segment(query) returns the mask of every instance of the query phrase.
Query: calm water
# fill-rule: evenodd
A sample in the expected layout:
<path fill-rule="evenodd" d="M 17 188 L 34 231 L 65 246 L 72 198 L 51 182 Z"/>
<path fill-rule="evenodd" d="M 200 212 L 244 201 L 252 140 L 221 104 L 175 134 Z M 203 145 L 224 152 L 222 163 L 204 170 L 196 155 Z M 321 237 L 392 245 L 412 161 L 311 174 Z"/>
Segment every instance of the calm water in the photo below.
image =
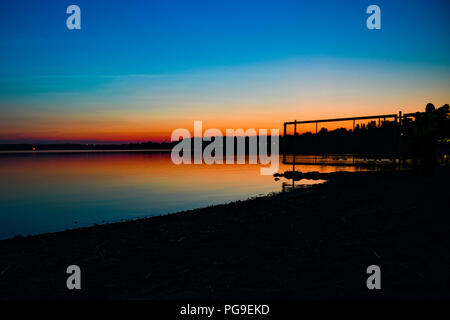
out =
<path fill-rule="evenodd" d="M 282 179 L 276 182 L 272 176 L 260 176 L 260 165 L 173 165 L 169 153 L 157 152 L 95 152 L 75 153 L 65 152 L 63 153 L 44 153 L 0 154 L 0 239 L 6 239 L 19 234 L 24 235 L 58 231 L 83 226 L 164 214 L 242 199 L 281 190 L 292 182 Z M 355 171 L 355 167 L 343 166 L 334 166 L 299 165 L 295 168 L 304 172 L 312 171 L 327 172 L 339 170 Z M 291 170 L 291 166 L 280 165 L 280 172 Z M 302 180 L 296 184 L 307 184 L 313 182 Z"/>

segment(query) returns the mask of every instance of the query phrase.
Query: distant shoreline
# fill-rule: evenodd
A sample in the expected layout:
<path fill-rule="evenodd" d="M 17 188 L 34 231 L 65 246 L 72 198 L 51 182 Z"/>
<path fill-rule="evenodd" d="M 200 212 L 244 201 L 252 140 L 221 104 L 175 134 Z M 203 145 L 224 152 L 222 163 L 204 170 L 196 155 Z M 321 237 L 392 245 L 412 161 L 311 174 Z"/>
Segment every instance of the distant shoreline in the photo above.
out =
<path fill-rule="evenodd" d="M 0 152 L 5 151 L 28 151 L 32 152 L 39 151 L 95 151 L 99 150 L 100 151 L 104 150 L 108 151 L 115 150 L 156 150 L 171 149 L 177 142 L 157 142 L 147 141 L 149 142 L 135 143 L 109 143 L 99 144 L 89 143 L 85 144 L 77 143 L 33 143 L 0 144 Z"/>
<path fill-rule="evenodd" d="M 110 153 L 121 152 L 170 152 L 172 149 L 109 149 L 93 150 L 85 149 L 87 150 L 77 149 L 72 150 L 34 150 L 36 151 L 30 150 L 0 150 L 0 154 L 32 154 L 55 153 L 97 153 L 95 152 L 102 153 L 107 153 L 112 152 Z"/>

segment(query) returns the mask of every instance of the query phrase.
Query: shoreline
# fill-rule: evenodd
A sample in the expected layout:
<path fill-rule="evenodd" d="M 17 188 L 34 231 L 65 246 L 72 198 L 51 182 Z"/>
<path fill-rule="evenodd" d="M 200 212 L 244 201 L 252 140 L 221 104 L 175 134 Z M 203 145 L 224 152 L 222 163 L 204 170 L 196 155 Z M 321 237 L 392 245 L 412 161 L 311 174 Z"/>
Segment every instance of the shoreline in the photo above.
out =
<path fill-rule="evenodd" d="M 407 171 L 365 172 L 342 172 L 318 174 L 319 178 L 330 179 L 327 183 L 310 186 L 306 188 L 165 215 L 24 237 L 18 237 L 0 241 L 0 299 L 148 299 L 157 300 L 190 299 L 385 299 L 448 298 L 450 258 L 448 254 L 448 203 L 446 191 L 450 175 L 448 168 L 442 168 L 433 178 L 424 178 Z M 383 274 L 383 289 L 377 292 L 370 291 L 365 287 L 366 267 L 372 264 L 379 264 Z M 78 264 L 83 272 L 83 290 L 76 292 L 67 290 L 65 286 L 67 265 Z"/>
<path fill-rule="evenodd" d="M 152 152 L 165 152 L 163 153 L 171 152 L 171 149 L 110 149 L 98 150 L 90 149 L 86 150 L 78 149 L 69 149 L 65 150 L 0 150 L 0 155 L 4 155 L 27 154 L 54 154 L 63 153 L 63 154 L 70 153 L 116 153 L 139 152 L 143 153 Z"/>

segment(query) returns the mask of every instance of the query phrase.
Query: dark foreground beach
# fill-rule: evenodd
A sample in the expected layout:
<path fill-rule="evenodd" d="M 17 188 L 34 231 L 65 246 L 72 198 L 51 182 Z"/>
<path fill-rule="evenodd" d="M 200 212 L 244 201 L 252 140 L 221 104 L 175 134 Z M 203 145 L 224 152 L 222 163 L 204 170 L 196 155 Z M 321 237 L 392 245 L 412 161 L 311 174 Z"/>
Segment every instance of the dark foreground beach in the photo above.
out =
<path fill-rule="evenodd" d="M 449 169 L 440 169 L 432 179 L 406 172 L 371 172 L 322 174 L 320 178 L 330 179 L 327 183 L 289 192 L 159 217 L 23 238 L 0 241 L 0 298 L 67 299 L 190 299 L 384 299 L 450 298 L 450 227 L 448 186 L 450 175 Z M 82 273 L 82 289 L 70 291 L 66 288 L 66 268 L 73 264 L 79 265 Z M 374 264 L 381 268 L 381 290 L 368 290 L 366 286 L 366 267 Z"/>

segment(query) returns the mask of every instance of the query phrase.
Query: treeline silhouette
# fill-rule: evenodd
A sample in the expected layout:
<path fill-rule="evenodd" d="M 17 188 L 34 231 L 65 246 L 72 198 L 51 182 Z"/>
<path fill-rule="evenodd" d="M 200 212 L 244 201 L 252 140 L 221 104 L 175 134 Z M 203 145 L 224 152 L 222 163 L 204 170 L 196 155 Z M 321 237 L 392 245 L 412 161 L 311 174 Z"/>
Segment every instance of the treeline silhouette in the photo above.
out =
<path fill-rule="evenodd" d="M 397 150 L 395 142 L 399 128 L 397 123 L 393 121 L 382 121 L 380 125 L 377 125 L 376 121 L 372 121 L 367 124 L 357 124 L 354 129 L 338 128 L 334 130 L 330 130 L 323 128 L 316 134 L 309 132 L 295 135 L 287 135 L 284 140 L 283 147 L 283 151 L 288 153 L 307 154 L 343 154 L 350 153 L 352 154 L 381 155 L 393 156 Z"/>
<path fill-rule="evenodd" d="M 96 150 L 100 151 L 105 150 L 171 150 L 176 145 L 182 141 L 166 142 L 152 142 L 152 141 L 140 143 L 116 144 L 77 144 L 71 143 L 45 144 L 41 143 L 35 144 L 0 144 L 0 151 L 56 151 L 60 150 L 65 151 L 69 150 L 84 151 Z M 234 147 L 235 153 L 238 148 L 238 144 L 243 142 L 245 145 L 245 153 L 248 154 L 250 149 L 250 138 L 246 136 L 247 137 L 242 137 L 242 141 L 239 137 L 234 137 Z M 203 140 L 200 138 L 188 138 L 188 144 L 191 146 L 186 150 L 193 151 L 194 149 L 194 140 Z M 214 142 L 216 138 L 213 136 L 211 141 L 202 141 L 202 152 L 210 143 Z M 271 141 L 271 137 L 263 136 L 267 141 L 267 147 L 270 154 L 271 149 L 270 147 Z M 226 154 L 226 137 L 223 137 L 223 154 Z M 259 153 L 259 137 L 256 135 L 256 149 Z"/>
<path fill-rule="evenodd" d="M 46 150 L 50 151 L 65 150 L 81 150 L 79 151 L 88 150 L 143 150 L 150 149 L 148 150 L 163 149 L 171 149 L 177 142 L 150 142 L 137 143 L 117 144 L 77 144 L 71 143 L 45 144 L 41 143 L 35 144 L 0 144 L 0 151 L 13 151 Z"/>
<path fill-rule="evenodd" d="M 366 124 L 357 124 L 354 129 L 338 128 L 332 131 L 322 127 L 316 134 L 309 132 L 293 135 L 286 135 L 283 140 L 282 149 L 285 153 L 308 154 L 358 154 L 370 158 L 383 158 L 411 157 L 418 157 L 426 148 L 426 144 L 433 144 L 438 139 L 450 138 L 450 127 L 449 108 L 447 104 L 437 109 L 430 104 L 427 112 L 404 116 L 400 121 L 391 121 L 385 120 L 377 122 L 372 120 Z"/>

